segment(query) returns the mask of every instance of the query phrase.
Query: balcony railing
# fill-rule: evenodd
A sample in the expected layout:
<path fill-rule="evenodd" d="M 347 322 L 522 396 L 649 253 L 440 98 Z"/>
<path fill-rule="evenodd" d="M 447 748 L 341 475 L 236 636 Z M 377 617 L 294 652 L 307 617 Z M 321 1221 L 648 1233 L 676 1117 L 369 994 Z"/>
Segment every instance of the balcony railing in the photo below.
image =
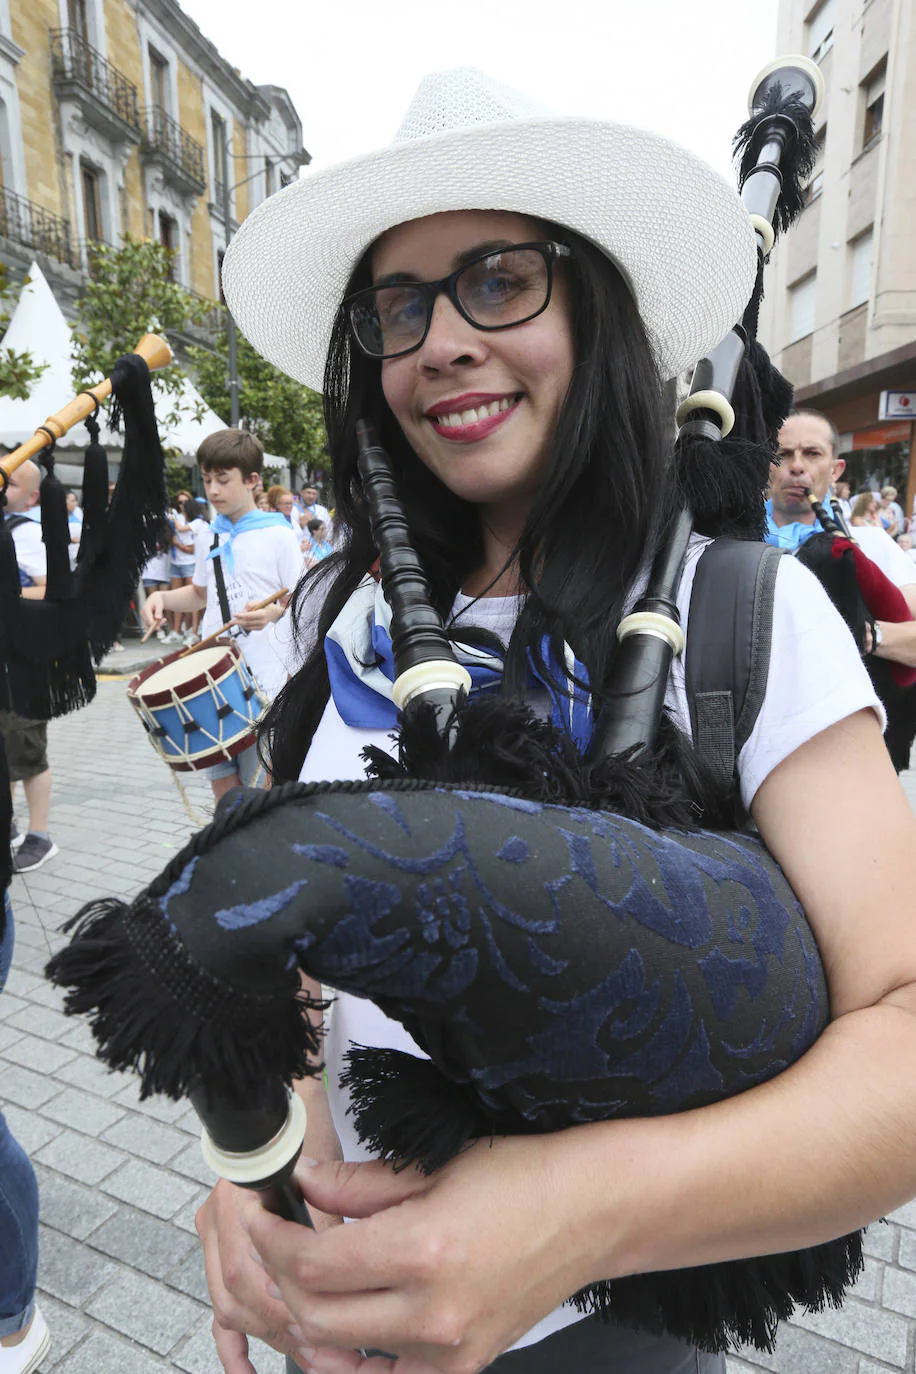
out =
<path fill-rule="evenodd" d="M 182 126 L 159 106 L 148 106 L 143 110 L 144 124 L 142 147 L 146 154 L 160 158 L 180 188 L 194 194 L 200 194 L 206 185 L 203 147 L 192 138 Z"/>
<path fill-rule="evenodd" d="M 69 222 L 5 188 L 0 188 L 0 235 L 69 266 L 75 266 Z"/>
<path fill-rule="evenodd" d="M 226 308 L 222 303 L 205 296 L 189 287 L 184 287 L 185 292 L 193 301 L 198 313 L 196 327 L 207 333 L 218 333 L 225 328 L 226 320 Z"/>
<path fill-rule="evenodd" d="M 74 29 L 60 29 L 51 32 L 52 73 L 56 83 L 71 83 L 96 100 L 99 104 L 138 134 L 141 130 L 137 87 Z"/>

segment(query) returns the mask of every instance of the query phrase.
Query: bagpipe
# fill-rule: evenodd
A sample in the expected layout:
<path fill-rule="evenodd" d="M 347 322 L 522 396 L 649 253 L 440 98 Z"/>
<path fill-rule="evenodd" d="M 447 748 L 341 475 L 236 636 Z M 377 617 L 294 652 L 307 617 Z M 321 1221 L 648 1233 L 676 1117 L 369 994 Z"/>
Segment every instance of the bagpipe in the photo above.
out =
<path fill-rule="evenodd" d="M 591 745 L 585 750 L 523 702 L 491 694 L 476 696 L 432 605 L 385 454 L 366 425 L 360 427 L 360 474 L 392 620 L 399 758 L 370 750 L 367 780 L 285 785 L 266 792 L 229 794 L 216 815 L 138 898 L 91 903 L 71 922 L 72 940 L 49 964 L 49 977 L 67 990 L 66 1009 L 90 1017 L 100 1057 L 113 1068 L 138 1071 L 143 1092 L 190 1098 L 202 1120 L 205 1157 L 224 1178 L 263 1191 L 271 1209 L 307 1221 L 290 1176 L 305 1134 L 304 1106 L 290 1086 L 295 1078 L 320 1073 L 314 1016 L 326 1007 L 300 991 L 300 969 L 326 988 L 366 998 L 407 1029 L 428 1059 L 378 1048 L 353 1048 L 345 1072 L 360 1138 L 396 1166 L 441 1167 L 475 1138 L 566 1129 L 580 1123 L 683 1111 L 730 1097 L 779 1074 L 813 1045 L 829 1019 L 828 994 L 816 942 L 787 880 L 759 840 L 737 829 L 713 828 L 722 815 L 704 802 L 702 770 L 662 709 L 672 658 L 685 647 L 675 599 L 692 530 L 759 539 L 774 437 L 792 398 L 755 339 L 763 264 L 776 236 L 800 211 L 814 150 L 813 118 L 823 86 L 815 64 L 792 57 L 769 66 L 752 88 L 750 117 L 737 136 L 742 195 L 758 235 L 758 283 L 743 321 L 698 366 L 683 406 L 673 469 L 683 508 L 652 567 L 646 593 L 622 622 Z M 771 1349 L 776 1326 L 796 1305 L 838 1304 L 862 1265 L 859 1233 L 800 1251 L 597 1283 L 571 1297 L 581 1309 L 720 1351 L 739 1341 Z"/>
<path fill-rule="evenodd" d="M 810 493 L 808 497 L 821 531 L 815 532 L 799 546 L 797 558 L 816 575 L 853 634 L 876 692 L 885 708 L 887 723 L 884 739 L 897 773 L 907 769 L 916 732 L 916 668 L 876 657 L 867 651 L 866 630 L 874 637 L 876 621 L 903 623 L 913 620 L 908 604 L 899 590 L 866 555 L 837 518 Z"/>
<path fill-rule="evenodd" d="M 164 460 L 156 426 L 149 373 L 170 363 L 173 356 L 166 341 L 153 333 L 142 337 L 135 352 L 118 360 L 110 377 L 82 392 L 41 425 L 32 438 L 0 460 L 0 513 L 5 513 L 9 476 L 28 460 L 37 458 L 46 469 L 39 488 L 41 529 L 48 565 L 43 599 L 23 598 L 14 541 L 7 519 L 0 519 L 0 707 L 31 720 L 45 721 L 90 703 L 97 691 L 94 666 L 115 643 L 144 565 L 155 549 L 165 514 Z M 70 540 L 65 490 L 54 472 L 54 444 L 82 420 L 91 434 L 84 461 L 82 496 L 84 519 L 76 566 L 70 564 Z M 101 403 L 113 395 L 111 428 L 124 424 L 123 454 L 114 495 L 109 503 L 108 456 L 99 442 L 98 413 Z M 8 886 L 10 875 L 8 850 L 0 870 L 0 884 Z M 7 789 L 5 764 L 0 767 L 0 790 Z"/>

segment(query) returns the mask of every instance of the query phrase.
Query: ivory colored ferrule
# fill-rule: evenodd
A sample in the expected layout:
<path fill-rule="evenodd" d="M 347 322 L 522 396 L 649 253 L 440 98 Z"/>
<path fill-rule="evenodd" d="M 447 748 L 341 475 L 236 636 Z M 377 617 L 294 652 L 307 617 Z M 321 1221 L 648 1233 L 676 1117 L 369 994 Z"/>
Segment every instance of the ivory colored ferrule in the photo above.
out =
<path fill-rule="evenodd" d="M 218 1175 L 231 1182 L 250 1187 L 265 1183 L 288 1168 L 298 1156 L 304 1139 L 306 1127 L 306 1108 L 300 1097 L 293 1092 L 289 1092 L 289 1111 L 285 1124 L 273 1139 L 259 1149 L 243 1153 L 225 1151 L 217 1147 L 205 1126 L 201 1131 L 201 1148 L 204 1161 Z"/>
<path fill-rule="evenodd" d="M 677 423 L 681 426 L 689 415 L 698 410 L 709 410 L 718 415 L 721 422 L 721 438 L 727 437 L 735 423 L 735 413 L 728 399 L 720 392 L 713 390 L 702 390 L 690 394 L 681 402 L 676 414 Z"/>
<path fill-rule="evenodd" d="M 618 641 L 622 642 L 633 634 L 646 634 L 664 641 L 670 646 L 675 656 L 681 656 L 685 643 L 684 632 L 679 624 L 669 617 L 657 612 L 645 611 L 631 613 L 620 622 L 617 631 Z"/>
<path fill-rule="evenodd" d="M 401 711 L 414 699 L 425 692 L 446 690 L 471 692 L 471 676 L 464 667 L 452 660 L 435 660 L 418 664 L 402 673 L 395 679 L 392 689 L 392 698 L 396 707 Z"/>
<path fill-rule="evenodd" d="M 772 225 L 764 216 L 752 213 L 749 217 L 751 225 L 760 236 L 763 254 L 766 258 L 772 249 L 775 242 L 775 232 Z"/>

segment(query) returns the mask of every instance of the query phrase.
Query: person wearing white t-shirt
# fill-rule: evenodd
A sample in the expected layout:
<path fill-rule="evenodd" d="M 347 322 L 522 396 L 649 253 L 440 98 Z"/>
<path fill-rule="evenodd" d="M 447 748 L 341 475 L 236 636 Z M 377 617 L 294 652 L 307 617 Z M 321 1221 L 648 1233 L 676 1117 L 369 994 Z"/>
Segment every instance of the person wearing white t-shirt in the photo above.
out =
<path fill-rule="evenodd" d="M 211 546 L 198 536 L 192 579 L 185 587 L 151 594 L 143 608 L 143 618 L 150 627 L 164 620 L 164 611 L 190 612 L 204 610 L 199 632 L 204 639 L 231 618 L 242 634 L 236 641 L 265 698 L 270 701 L 286 680 L 286 671 L 267 630 L 284 614 L 286 598 L 267 607 L 252 609 L 255 604 L 285 588 L 291 592 L 298 581 L 303 563 L 299 542 L 288 523 L 280 514 L 257 511 L 254 496 L 263 463 L 263 450 L 258 438 L 244 431 L 228 429 L 207 437 L 197 454 L 208 499 L 218 513 L 211 527 L 216 542 Z M 219 763 L 206 770 L 216 799 L 240 783 L 251 786 L 264 779 L 255 743 L 231 760 Z M 222 608 L 215 560 L 220 560 L 227 615 Z"/>
<path fill-rule="evenodd" d="M 305 1369 L 376 1374 L 535 1374 L 724 1374 L 726 1359 L 665 1336 L 583 1318 L 565 1299 L 592 1281 L 786 1251 L 835 1237 L 915 1190 L 916 937 L 893 856 L 916 846 L 916 826 L 881 744 L 880 708 L 848 632 L 807 570 L 783 558 L 776 580 L 772 656 L 762 715 L 738 762 L 740 789 L 763 839 L 803 900 L 830 984 L 832 1026 L 791 1071 L 716 1106 L 654 1119 L 594 1121 L 556 1132 L 478 1140 L 430 1176 L 369 1159 L 356 1140 L 341 1077 L 343 1051 L 354 1044 L 420 1050 L 374 1006 L 336 995 L 323 1051 L 327 1074 L 297 1084 L 309 1110 L 302 1164 L 295 1173 L 318 1233 L 272 1218 L 256 1198 L 220 1182 L 198 1214 L 220 1359 L 227 1374 L 249 1371 L 248 1334 L 265 1338 Z M 234 316 L 275 360 L 300 376 L 334 378 L 325 399 L 335 496 L 348 533 L 337 558 L 323 560 L 304 581 L 297 628 L 306 661 L 270 713 L 271 767 L 275 780 L 362 777 L 365 744 L 391 748 L 390 723 L 364 727 L 332 693 L 331 631 L 349 640 L 356 668 L 382 680 L 384 602 L 369 571 L 376 554 L 353 443 L 357 420 L 368 415 L 382 428 L 434 603 L 445 613 L 511 638 L 501 685 L 510 696 L 526 694 L 528 656 L 547 634 L 559 663 L 571 648 L 600 692 L 616 650 L 616 630 L 663 538 L 662 500 L 670 481 L 670 421 L 655 360 L 689 317 L 688 289 L 712 311 L 711 337 L 725 336 L 744 303 L 718 298 L 711 287 L 727 277 L 721 223 L 711 223 L 700 254 L 683 253 L 683 204 L 706 176 L 683 149 L 667 159 L 678 189 L 652 178 L 659 232 L 646 253 L 645 187 L 656 136 L 593 121 L 576 130 L 584 164 L 559 187 L 553 174 L 558 135 L 570 122 L 521 118 L 470 146 L 467 110 L 498 108 L 485 77 L 454 71 L 425 80 L 423 114 L 405 124 L 437 131 L 373 154 L 378 185 L 398 171 L 397 193 L 367 205 L 358 163 L 312 179 L 302 200 L 246 222 L 229 246 L 224 283 Z M 856 811 L 867 871 L 851 847 L 836 851 L 836 815 Z M 294 261 L 309 308 L 268 308 L 293 283 L 282 265 Z M 688 733 L 681 666 L 668 682 L 668 702 Z M 651 309 L 648 259 L 666 288 L 663 308 Z M 698 537 L 677 598 L 687 614 Z M 757 255 L 749 236 L 743 254 L 750 291 Z M 613 167 L 614 195 L 590 171 Z M 516 109 L 517 96 L 499 88 L 499 111 Z M 301 265 L 306 244 L 323 260 Z M 587 220 L 588 240 L 569 227 Z"/>

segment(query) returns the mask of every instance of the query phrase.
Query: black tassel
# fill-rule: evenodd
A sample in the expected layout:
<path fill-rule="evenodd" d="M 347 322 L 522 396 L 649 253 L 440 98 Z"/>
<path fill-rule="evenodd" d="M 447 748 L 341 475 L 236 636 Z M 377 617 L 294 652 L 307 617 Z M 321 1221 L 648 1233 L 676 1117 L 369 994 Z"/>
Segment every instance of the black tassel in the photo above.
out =
<path fill-rule="evenodd" d="M 149 370 L 144 360 L 135 354 L 120 358 L 112 371 L 112 387 L 125 424 L 124 447 L 118 481 L 111 507 L 103 521 L 96 518 L 97 538 L 92 536 L 92 555 L 78 564 L 80 589 L 85 605 L 89 640 L 93 656 L 97 662 L 118 638 L 124 617 L 144 566 L 156 550 L 166 509 L 164 461 L 156 424 Z M 114 413 L 108 422 L 114 428 Z"/>
<path fill-rule="evenodd" d="M 77 562 L 92 562 L 106 542 L 108 521 L 109 481 L 109 470 L 107 453 L 99 441 L 99 424 L 93 416 L 84 421 L 91 437 L 84 456 L 82 491 L 83 524 Z"/>
<path fill-rule="evenodd" d="M 675 477 L 684 503 L 693 515 L 694 527 L 698 533 L 714 537 L 724 535 L 740 539 L 762 541 L 766 532 L 765 492 L 768 485 L 772 453 L 758 443 L 730 435 L 725 439 L 716 441 L 695 437 L 682 437 L 677 444 L 675 459 Z"/>
<path fill-rule="evenodd" d="M 31 719 L 47 720 L 87 704 L 95 695 L 96 681 L 85 638 L 85 627 L 79 603 L 73 599 L 74 587 L 69 565 L 69 534 L 66 518 L 66 499 L 60 484 L 49 474 L 42 482 L 42 528 L 48 554 L 48 581 L 44 600 L 25 599 L 22 595 L 14 540 L 4 519 L 0 535 L 0 707 Z M 51 599 L 55 591 L 60 599 Z"/>
<path fill-rule="evenodd" d="M 430 1060 L 392 1049 L 356 1046 L 346 1054 L 346 1067 L 340 1075 L 341 1086 L 350 1090 L 351 1111 L 360 1141 L 377 1155 L 401 1169 L 415 1163 L 428 1175 L 446 1164 L 475 1139 L 493 1134 L 493 1126 L 485 1116 L 475 1093 L 444 1077 Z"/>
<path fill-rule="evenodd" d="M 290 969 L 289 997 L 260 997 L 227 987 L 199 968 L 163 919 L 159 906 L 143 898 L 131 907 L 112 899 L 87 904 L 63 929 L 74 933 L 70 944 L 51 958 L 45 973 L 55 984 L 70 988 L 65 1000 L 65 1013 L 88 1015 L 98 1045 L 97 1054 L 112 1070 L 135 1070 L 141 1078 L 141 1098 L 158 1092 L 179 1100 L 197 1084 L 197 1065 L 206 1064 L 206 1079 L 220 1095 L 236 1096 L 239 1083 L 286 1081 L 318 1072 L 319 1037 L 304 1012 L 326 1006 L 300 995 L 297 971 Z"/>
<path fill-rule="evenodd" d="M 791 127 L 779 165 L 782 188 L 773 221 L 773 227 L 777 237 L 795 221 L 806 203 L 807 189 L 817 154 L 817 144 L 810 112 L 798 96 L 784 95 L 778 81 L 767 88 L 764 98 L 737 133 L 733 144 L 734 156 L 739 163 L 738 182 L 740 190 L 755 168 L 760 151 L 768 137 L 768 117 L 781 116 Z"/>
<path fill-rule="evenodd" d="M 45 547 L 47 566 L 45 600 L 49 602 L 68 602 L 76 595 L 69 559 L 70 538 L 65 490 L 54 472 L 53 458 L 49 454 L 46 460 L 46 472 L 40 484 L 40 504 L 42 537 Z"/>

